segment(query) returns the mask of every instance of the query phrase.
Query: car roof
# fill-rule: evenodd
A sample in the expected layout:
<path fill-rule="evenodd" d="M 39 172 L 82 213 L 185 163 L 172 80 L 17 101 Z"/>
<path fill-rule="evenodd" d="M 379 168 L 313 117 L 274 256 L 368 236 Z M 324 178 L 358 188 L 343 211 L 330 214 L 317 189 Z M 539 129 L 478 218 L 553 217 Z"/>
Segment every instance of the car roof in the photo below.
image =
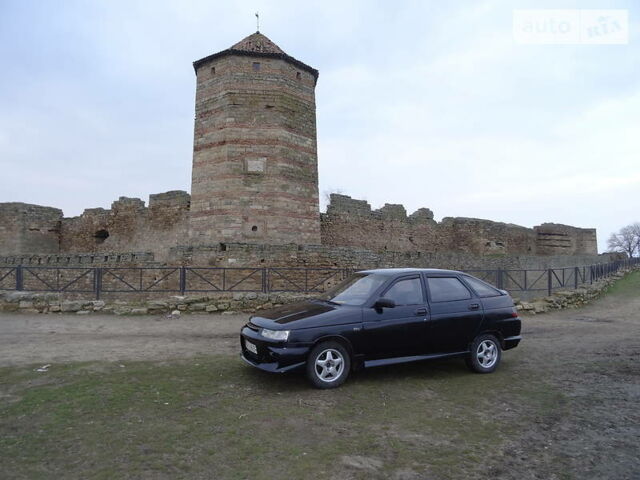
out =
<path fill-rule="evenodd" d="M 446 276 L 454 274 L 464 274 L 463 272 L 452 270 L 429 268 L 387 268 L 383 269 L 375 269 L 358 271 L 357 273 L 375 274 L 392 276 L 402 274 L 423 273 L 432 275 L 437 276 Z"/>

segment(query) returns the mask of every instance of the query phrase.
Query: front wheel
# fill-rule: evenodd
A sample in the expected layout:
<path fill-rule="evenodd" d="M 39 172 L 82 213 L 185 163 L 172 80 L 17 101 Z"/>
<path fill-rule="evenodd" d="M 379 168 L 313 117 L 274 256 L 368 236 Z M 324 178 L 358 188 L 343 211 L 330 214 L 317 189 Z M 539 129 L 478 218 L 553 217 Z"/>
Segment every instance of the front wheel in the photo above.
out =
<path fill-rule="evenodd" d="M 317 388 L 324 389 L 335 388 L 341 385 L 347 379 L 350 369 L 350 358 L 348 353 L 344 346 L 337 342 L 331 341 L 319 343 L 309 354 L 306 368 L 307 376 L 313 385 Z"/>
<path fill-rule="evenodd" d="M 468 367 L 473 371 L 479 373 L 492 373 L 499 365 L 501 358 L 501 351 L 500 344 L 496 337 L 489 334 L 485 334 L 477 337 L 472 344 L 470 354 L 466 361 Z"/>

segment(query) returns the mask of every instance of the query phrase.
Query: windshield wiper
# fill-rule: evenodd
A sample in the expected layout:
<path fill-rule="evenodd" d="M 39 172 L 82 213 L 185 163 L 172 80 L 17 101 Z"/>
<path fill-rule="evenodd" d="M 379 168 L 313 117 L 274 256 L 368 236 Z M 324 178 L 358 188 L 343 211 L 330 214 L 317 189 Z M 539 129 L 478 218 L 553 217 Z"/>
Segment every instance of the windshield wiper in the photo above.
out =
<path fill-rule="evenodd" d="M 325 299 L 319 298 L 318 298 L 315 300 L 333 305 L 341 305 L 340 303 Z"/>

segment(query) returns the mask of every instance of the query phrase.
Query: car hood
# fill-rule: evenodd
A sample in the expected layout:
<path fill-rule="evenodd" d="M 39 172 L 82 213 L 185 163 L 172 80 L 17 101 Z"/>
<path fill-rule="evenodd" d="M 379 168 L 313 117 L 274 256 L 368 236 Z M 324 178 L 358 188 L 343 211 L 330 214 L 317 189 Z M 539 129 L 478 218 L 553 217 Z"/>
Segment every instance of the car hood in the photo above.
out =
<path fill-rule="evenodd" d="M 287 305 L 263 311 L 251 317 L 251 323 L 259 327 L 265 328 L 282 329 L 290 329 L 309 328 L 321 326 L 334 325 L 357 322 L 361 321 L 361 308 L 359 307 L 344 305 L 337 305 L 317 300 L 311 300 Z"/>

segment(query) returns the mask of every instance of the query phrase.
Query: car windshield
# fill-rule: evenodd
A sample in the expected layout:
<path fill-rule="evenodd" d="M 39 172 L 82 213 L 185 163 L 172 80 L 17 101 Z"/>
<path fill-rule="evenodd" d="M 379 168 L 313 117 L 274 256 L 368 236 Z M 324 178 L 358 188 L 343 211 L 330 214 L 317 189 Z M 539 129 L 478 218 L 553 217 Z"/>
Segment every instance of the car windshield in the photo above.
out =
<path fill-rule="evenodd" d="M 370 298 L 374 291 L 384 283 L 388 277 L 384 275 L 374 274 L 355 274 L 320 296 L 321 300 L 327 301 L 338 304 L 344 304 L 358 306 L 362 305 Z"/>

